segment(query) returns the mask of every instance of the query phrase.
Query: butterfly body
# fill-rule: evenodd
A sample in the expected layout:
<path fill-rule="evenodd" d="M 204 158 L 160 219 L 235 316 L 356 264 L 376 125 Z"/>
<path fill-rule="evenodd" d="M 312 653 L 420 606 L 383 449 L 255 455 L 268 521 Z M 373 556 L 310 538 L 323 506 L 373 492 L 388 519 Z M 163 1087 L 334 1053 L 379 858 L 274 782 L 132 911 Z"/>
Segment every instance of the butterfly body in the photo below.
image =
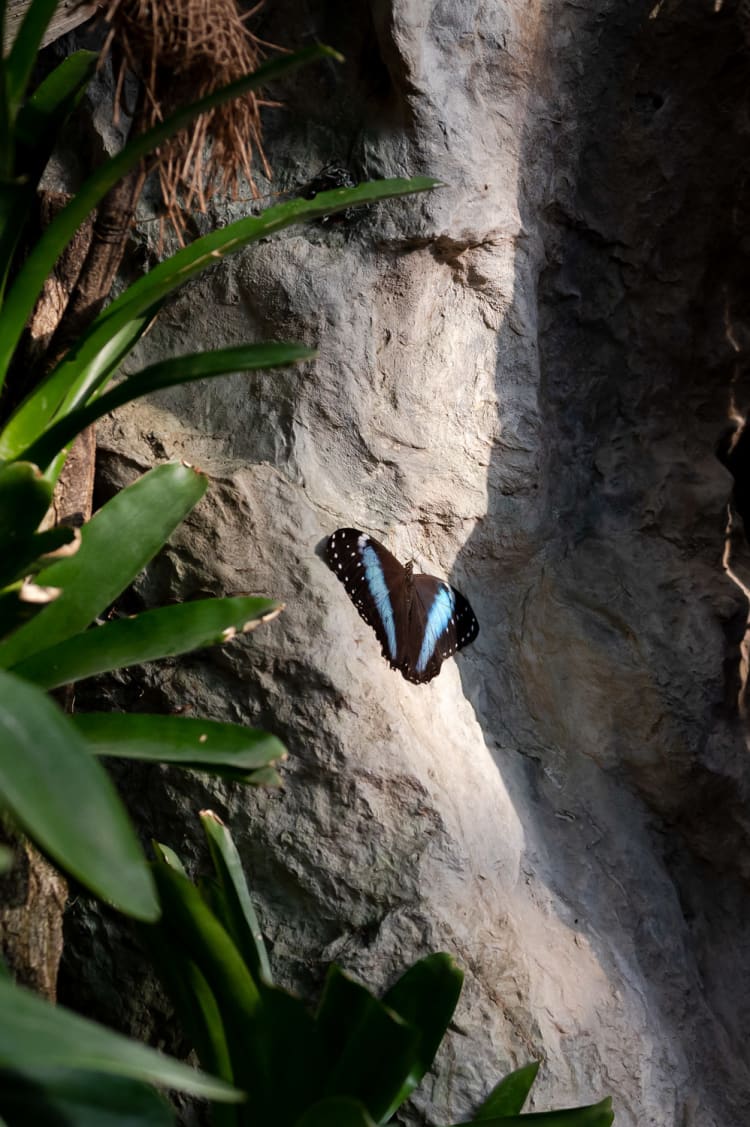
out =
<path fill-rule="evenodd" d="M 479 627 L 469 603 L 460 593 L 437 577 L 414 573 L 412 563 L 402 564 L 380 543 L 359 530 L 344 527 L 333 533 L 326 543 L 325 558 L 328 565 L 342 582 L 360 615 L 374 629 L 386 661 L 412 683 L 426 683 L 438 674 L 443 661 L 476 638 Z"/>

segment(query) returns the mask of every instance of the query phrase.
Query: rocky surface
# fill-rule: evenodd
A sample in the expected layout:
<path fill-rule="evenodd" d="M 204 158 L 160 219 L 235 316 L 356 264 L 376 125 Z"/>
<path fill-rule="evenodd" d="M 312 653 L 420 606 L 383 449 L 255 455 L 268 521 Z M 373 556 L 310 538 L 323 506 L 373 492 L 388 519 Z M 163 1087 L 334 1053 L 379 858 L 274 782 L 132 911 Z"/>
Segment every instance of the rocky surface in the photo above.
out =
<path fill-rule="evenodd" d="M 139 360 L 270 336 L 316 344 L 321 358 L 299 370 L 190 387 L 119 412 L 100 432 L 103 492 L 163 458 L 188 458 L 212 475 L 212 491 L 136 588 L 140 603 L 251 590 L 283 598 L 286 614 L 249 640 L 88 690 L 129 707 L 172 707 L 269 726 L 288 741 L 285 793 L 256 795 L 155 770 L 125 782 L 147 830 L 196 858 L 195 812 L 209 803 L 228 820 L 244 852 L 280 977 L 312 996 L 333 959 L 380 987 L 424 952 L 448 949 L 466 970 L 466 990 L 435 1069 L 400 1120 L 409 1125 L 451 1122 L 465 1115 L 501 1073 L 531 1058 L 544 1059 L 532 1106 L 537 1110 L 615 1095 L 618 1127 L 721 1127 L 750 1120 L 750 1079 L 743 1036 L 750 999 L 746 740 L 740 714 L 745 595 L 723 568 L 729 477 L 713 450 L 731 415 L 749 408 L 744 372 L 748 341 L 747 54 L 737 7 L 728 0 L 595 0 L 591 3 L 380 0 L 269 6 L 263 33 L 275 43 L 333 42 L 349 60 L 300 75 L 267 120 L 277 190 L 293 190 L 333 160 L 361 177 L 431 172 L 447 184 L 440 192 L 367 210 L 350 223 L 294 229 L 223 264 L 180 296 L 142 346 Z M 427 686 L 412 686 L 385 666 L 374 639 L 315 550 L 338 525 L 362 527 L 464 591 L 482 624 L 479 640 Z M 70 973 L 87 962 L 117 980 L 107 932 L 81 921 Z M 743 577 L 742 536 L 734 530 L 733 570 Z M 223 221 L 248 209 L 240 201 L 214 216 Z"/>

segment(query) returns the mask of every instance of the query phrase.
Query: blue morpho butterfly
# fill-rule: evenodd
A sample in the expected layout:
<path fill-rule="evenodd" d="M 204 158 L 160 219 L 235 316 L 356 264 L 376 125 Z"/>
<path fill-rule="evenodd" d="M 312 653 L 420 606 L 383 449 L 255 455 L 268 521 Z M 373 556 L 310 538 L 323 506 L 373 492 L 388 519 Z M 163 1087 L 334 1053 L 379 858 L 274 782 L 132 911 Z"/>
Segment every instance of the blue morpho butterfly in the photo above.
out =
<path fill-rule="evenodd" d="M 409 681 L 419 684 L 429 681 L 439 673 L 443 661 L 474 640 L 479 632 L 478 623 L 468 602 L 459 592 L 434 576 L 413 573 L 412 561 L 403 566 L 382 544 L 357 529 L 343 528 L 334 532 L 325 543 L 325 561 L 342 583 L 362 618 L 375 632 L 386 660 Z"/>

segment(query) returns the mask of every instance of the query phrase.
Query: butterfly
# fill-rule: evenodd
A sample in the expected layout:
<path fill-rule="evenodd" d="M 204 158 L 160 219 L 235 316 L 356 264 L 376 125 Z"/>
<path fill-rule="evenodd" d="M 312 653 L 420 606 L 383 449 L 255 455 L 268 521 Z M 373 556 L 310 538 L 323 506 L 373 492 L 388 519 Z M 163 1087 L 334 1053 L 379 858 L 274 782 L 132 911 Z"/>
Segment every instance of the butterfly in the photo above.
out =
<path fill-rule="evenodd" d="M 361 531 L 349 527 L 335 531 L 327 540 L 324 553 L 326 562 L 342 583 L 362 618 L 375 632 L 386 660 L 409 681 L 417 684 L 429 681 L 439 673 L 443 661 L 474 640 L 479 633 L 479 625 L 467 600 L 451 586 L 434 576 L 413 573 L 413 562 L 403 565 L 380 543 Z"/>

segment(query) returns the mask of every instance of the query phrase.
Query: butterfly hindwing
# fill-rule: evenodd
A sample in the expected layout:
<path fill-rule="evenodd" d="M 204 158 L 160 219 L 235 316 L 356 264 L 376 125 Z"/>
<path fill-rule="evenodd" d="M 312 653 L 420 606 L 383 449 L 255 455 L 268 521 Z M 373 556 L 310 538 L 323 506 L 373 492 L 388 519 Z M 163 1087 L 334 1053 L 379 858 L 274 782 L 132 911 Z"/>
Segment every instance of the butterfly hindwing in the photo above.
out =
<path fill-rule="evenodd" d="M 325 550 L 325 561 L 342 582 L 360 615 L 374 629 L 385 659 L 409 681 L 422 684 L 437 675 L 443 661 L 474 640 L 480 628 L 468 602 L 456 589 L 433 576 L 412 574 L 411 563 L 404 567 L 382 544 L 356 529 L 338 529 L 328 539 Z"/>
<path fill-rule="evenodd" d="M 414 577 L 415 609 L 412 616 L 412 644 L 409 648 L 410 661 L 408 671 L 402 670 L 407 679 L 420 683 L 430 680 L 439 672 L 442 662 L 453 655 L 476 638 L 479 627 L 470 605 L 463 595 L 446 583 L 432 576 L 418 575 Z"/>
<path fill-rule="evenodd" d="M 419 683 L 432 679 L 439 671 L 443 657 L 438 643 L 448 626 L 451 618 L 451 589 L 435 577 L 424 575 L 417 575 L 412 578 L 412 595 L 409 619 L 409 639 L 405 651 L 405 661 L 401 668 L 403 675 L 412 682 Z"/>

